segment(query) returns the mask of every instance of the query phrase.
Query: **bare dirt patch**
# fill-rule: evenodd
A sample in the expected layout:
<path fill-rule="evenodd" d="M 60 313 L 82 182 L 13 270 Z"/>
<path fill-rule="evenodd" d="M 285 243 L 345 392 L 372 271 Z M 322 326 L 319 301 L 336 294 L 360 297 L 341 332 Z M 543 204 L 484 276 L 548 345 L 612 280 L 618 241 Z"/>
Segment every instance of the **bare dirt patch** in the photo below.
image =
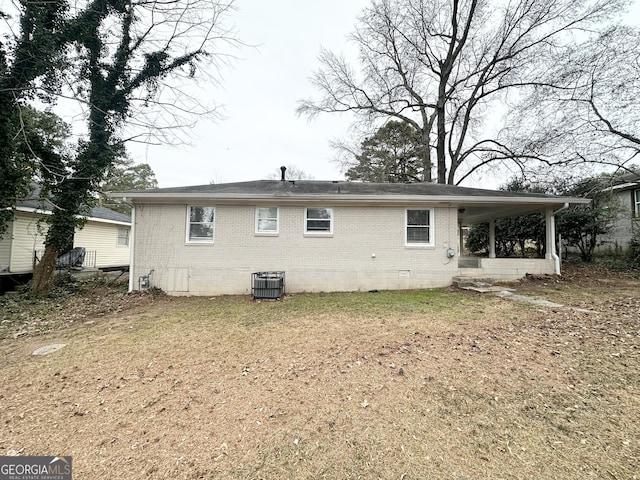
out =
<path fill-rule="evenodd" d="M 458 290 L 311 295 L 294 295 L 281 302 L 253 302 L 244 297 L 194 298 L 164 298 L 93 318 L 96 323 L 63 323 L 43 336 L 9 337 L 0 343 L 3 366 L 0 376 L 0 454 L 18 450 L 23 455 L 73 455 L 76 477 L 97 479 L 300 478 L 550 478 L 633 478 L 640 469 L 640 320 L 637 280 L 607 275 L 605 283 L 576 273 L 574 277 L 531 279 L 518 285 L 517 291 L 573 306 L 588 307 L 595 313 L 564 309 L 548 309 Z M 43 358 L 29 355 L 36 347 L 60 341 L 65 348 Z"/>

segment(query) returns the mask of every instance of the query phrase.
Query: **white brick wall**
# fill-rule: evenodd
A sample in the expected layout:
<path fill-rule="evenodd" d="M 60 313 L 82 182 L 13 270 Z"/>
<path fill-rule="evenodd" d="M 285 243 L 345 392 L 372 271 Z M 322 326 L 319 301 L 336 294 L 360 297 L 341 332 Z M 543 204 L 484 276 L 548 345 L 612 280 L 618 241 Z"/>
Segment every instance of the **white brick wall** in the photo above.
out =
<path fill-rule="evenodd" d="M 527 274 L 539 275 L 544 274 L 553 274 L 555 266 L 554 260 L 548 259 L 522 258 L 481 258 L 482 275 L 490 278 L 502 280 L 515 280 L 523 277 Z"/>
<path fill-rule="evenodd" d="M 250 294 L 252 271 L 285 271 L 287 292 L 422 288 L 447 286 L 458 272 L 457 258 L 447 259 L 446 249 L 457 247 L 457 211 L 456 207 L 434 208 L 434 247 L 405 247 L 405 207 L 390 207 L 315 205 L 333 208 L 333 236 L 317 237 L 304 234 L 304 205 L 280 207 L 279 236 L 261 236 L 255 234 L 255 205 L 215 205 L 215 244 L 193 245 L 185 243 L 187 205 L 136 205 L 135 265 L 133 269 L 134 288 L 137 288 L 138 277 L 153 270 L 151 284 L 173 294 L 213 295 L 218 294 Z"/>

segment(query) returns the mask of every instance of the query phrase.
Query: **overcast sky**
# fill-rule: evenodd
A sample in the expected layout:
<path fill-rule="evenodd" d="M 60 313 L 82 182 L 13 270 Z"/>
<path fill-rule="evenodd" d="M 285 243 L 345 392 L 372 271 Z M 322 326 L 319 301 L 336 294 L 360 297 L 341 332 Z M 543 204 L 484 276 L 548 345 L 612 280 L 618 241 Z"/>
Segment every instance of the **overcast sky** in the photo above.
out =
<path fill-rule="evenodd" d="M 130 145 L 129 151 L 137 163 L 149 163 L 156 174 L 160 187 L 166 187 L 263 179 L 279 170 L 280 165 L 295 165 L 318 180 L 330 180 L 343 178 L 333 161 L 329 140 L 344 136 L 350 123 L 347 117 L 328 115 L 311 121 L 296 116 L 297 101 L 315 94 L 309 78 L 319 65 L 317 58 L 321 46 L 337 51 L 344 50 L 346 37 L 352 30 L 358 13 L 368 4 L 368 0 L 236 0 L 237 10 L 231 18 L 237 29 L 237 35 L 244 43 L 257 46 L 241 48 L 232 68 L 223 73 L 223 86 L 210 89 L 211 99 L 224 106 L 225 118 L 216 122 L 200 121 L 194 130 L 190 145 L 177 147 Z"/>
<path fill-rule="evenodd" d="M 217 122 L 201 121 L 194 130 L 191 145 L 182 147 L 132 146 L 130 152 L 137 163 L 149 163 L 155 172 L 160 187 L 167 187 L 264 179 L 278 171 L 280 165 L 294 165 L 318 180 L 334 180 L 343 178 L 338 166 L 332 160 L 334 154 L 329 145 L 329 140 L 347 137 L 350 122 L 348 117 L 335 114 L 322 116 L 311 121 L 297 117 L 295 111 L 299 100 L 317 95 L 308 78 L 320 67 L 317 59 L 321 46 L 337 52 L 345 51 L 347 35 L 353 30 L 356 18 L 370 0 L 237 0 L 238 11 L 231 17 L 240 40 L 257 48 L 245 47 L 240 51 L 232 69 L 224 72 L 222 88 L 211 88 L 210 94 L 215 102 L 224 105 L 226 118 Z M 498 187 L 498 179 L 484 179 L 483 183 Z"/>

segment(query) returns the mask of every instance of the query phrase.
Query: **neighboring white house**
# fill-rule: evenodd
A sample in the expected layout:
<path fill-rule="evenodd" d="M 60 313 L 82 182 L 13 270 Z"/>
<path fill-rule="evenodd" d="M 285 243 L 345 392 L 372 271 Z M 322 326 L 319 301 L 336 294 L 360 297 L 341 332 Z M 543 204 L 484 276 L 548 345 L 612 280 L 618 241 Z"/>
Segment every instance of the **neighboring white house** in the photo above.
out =
<path fill-rule="evenodd" d="M 609 232 L 599 238 L 600 248 L 606 250 L 615 247 L 625 250 L 629 245 L 629 243 L 640 226 L 640 173 L 629 173 L 619 177 L 611 188 L 615 196 L 614 208 L 618 212 Z"/>
<path fill-rule="evenodd" d="M 99 206 L 93 208 L 84 226 L 75 231 L 73 247 L 84 247 L 86 252 L 85 266 L 99 268 L 128 267 L 130 258 L 130 235 L 131 225 L 129 216 Z M 0 241 L 0 274 L 20 274 L 32 272 L 35 257 L 43 255 L 47 224 L 41 220 L 52 212 L 36 200 L 27 200 L 16 204 L 14 217 Z"/>
<path fill-rule="evenodd" d="M 288 181 L 266 180 L 259 181 L 160 189 L 112 194 L 133 204 L 132 261 L 130 272 L 130 289 L 138 289 L 142 285 L 141 278 L 149 275 L 151 285 L 174 295 L 246 294 L 251 292 L 251 273 L 265 271 L 286 272 L 286 292 L 303 292 L 430 288 L 450 285 L 454 277 L 462 275 L 487 276 L 502 279 L 515 279 L 530 273 L 538 274 L 559 272 L 559 263 L 553 240 L 546 243 L 552 246 L 545 259 L 495 259 L 495 251 L 490 252 L 489 258 L 459 259 L 462 226 L 489 220 L 492 233 L 495 218 L 534 212 L 545 212 L 547 220 L 547 238 L 554 238 L 554 212 L 573 203 L 588 203 L 583 199 L 484 190 L 435 184 L 381 184 L 335 181 Z"/>

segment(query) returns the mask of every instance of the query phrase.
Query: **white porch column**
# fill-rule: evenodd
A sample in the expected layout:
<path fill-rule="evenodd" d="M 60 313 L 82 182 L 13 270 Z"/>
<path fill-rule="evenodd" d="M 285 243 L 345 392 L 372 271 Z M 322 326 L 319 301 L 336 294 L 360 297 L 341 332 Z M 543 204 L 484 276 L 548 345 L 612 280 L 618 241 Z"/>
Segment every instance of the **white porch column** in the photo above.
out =
<path fill-rule="evenodd" d="M 495 239 L 495 220 L 490 218 L 489 223 L 489 258 L 496 258 Z"/>
<path fill-rule="evenodd" d="M 561 271 L 560 266 L 560 260 L 556 248 L 556 240 L 555 217 L 553 209 L 549 207 L 545 211 L 546 237 L 545 243 L 546 249 L 545 259 L 546 258 L 554 261 L 554 273 L 560 275 Z"/>

